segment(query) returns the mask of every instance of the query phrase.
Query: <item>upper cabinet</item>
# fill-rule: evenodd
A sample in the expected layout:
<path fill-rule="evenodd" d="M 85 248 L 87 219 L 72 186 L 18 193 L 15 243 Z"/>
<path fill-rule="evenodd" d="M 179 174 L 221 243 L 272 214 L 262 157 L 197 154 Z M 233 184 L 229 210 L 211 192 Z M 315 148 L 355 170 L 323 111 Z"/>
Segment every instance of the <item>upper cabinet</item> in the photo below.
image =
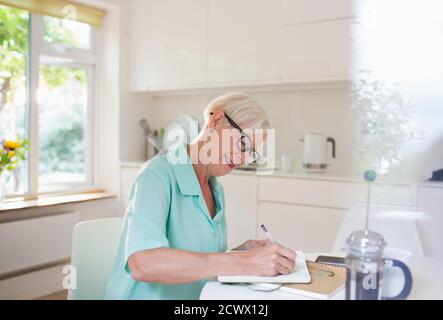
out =
<path fill-rule="evenodd" d="M 344 80 L 348 78 L 352 59 L 350 29 L 352 18 L 352 0 L 323 1 L 319 0 L 132 0 L 132 7 L 130 40 L 131 62 L 131 86 L 133 91 L 150 91 L 229 86 L 236 86 L 303 82 Z"/>
<path fill-rule="evenodd" d="M 280 31 L 282 39 L 280 60 L 281 64 L 281 76 L 283 82 L 324 81 L 337 80 L 345 80 L 349 78 L 352 66 L 351 43 L 351 23 L 350 19 L 342 19 L 315 23 L 310 23 L 297 25 L 283 26 Z"/>
<path fill-rule="evenodd" d="M 275 83 L 279 81 L 279 67 L 278 63 L 279 47 L 279 41 L 276 36 L 279 31 L 279 17 L 278 4 L 275 0 L 209 0 L 208 19 L 208 85 L 233 84 Z"/>
<path fill-rule="evenodd" d="M 280 69 L 283 82 L 316 81 L 343 80 L 350 78 L 352 66 L 352 32 L 353 0 L 336 0 L 332 1 L 316 0 L 281 0 L 281 26 L 280 30 L 281 40 L 281 64 Z"/>
<path fill-rule="evenodd" d="M 281 18 L 283 25 L 296 24 L 301 24 L 311 22 L 315 22 L 346 18 L 350 18 L 353 14 L 354 9 L 353 4 L 354 0 L 287 0 L 281 0 L 282 11 Z"/>
<path fill-rule="evenodd" d="M 206 85 L 207 76 L 206 36 L 207 0 L 133 0 L 132 4 L 131 29 L 131 68 L 132 90 L 137 91 L 147 91 L 173 87 L 200 87 Z"/>

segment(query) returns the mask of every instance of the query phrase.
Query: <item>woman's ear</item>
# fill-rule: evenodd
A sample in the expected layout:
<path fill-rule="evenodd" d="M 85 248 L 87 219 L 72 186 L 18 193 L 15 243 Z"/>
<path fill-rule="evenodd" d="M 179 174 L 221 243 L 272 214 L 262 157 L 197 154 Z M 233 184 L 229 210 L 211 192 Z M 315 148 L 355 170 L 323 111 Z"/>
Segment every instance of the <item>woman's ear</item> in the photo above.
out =
<path fill-rule="evenodd" d="M 224 111 L 220 109 L 210 113 L 210 117 L 208 123 L 208 127 L 212 129 L 219 128 L 223 123 L 225 118 Z"/>

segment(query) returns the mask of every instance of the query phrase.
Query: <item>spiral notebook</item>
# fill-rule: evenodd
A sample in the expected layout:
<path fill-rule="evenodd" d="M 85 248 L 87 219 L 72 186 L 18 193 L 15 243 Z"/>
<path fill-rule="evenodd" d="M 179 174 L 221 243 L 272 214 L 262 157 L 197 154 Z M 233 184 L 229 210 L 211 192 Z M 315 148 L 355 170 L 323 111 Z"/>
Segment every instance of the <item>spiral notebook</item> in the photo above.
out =
<path fill-rule="evenodd" d="M 276 290 L 280 290 L 288 293 L 305 296 L 316 299 L 327 299 L 332 297 L 344 288 L 346 279 L 346 268 L 342 266 L 314 262 L 312 261 L 307 261 L 307 266 L 311 276 L 311 282 L 304 284 L 305 283 L 291 284 L 285 283 L 280 286 L 275 284 L 268 283 L 256 284 L 255 287 L 260 287 L 267 291 Z"/>
<path fill-rule="evenodd" d="M 220 276 L 216 279 L 220 282 L 225 283 L 291 283 L 297 283 L 299 284 L 304 283 L 308 283 L 311 281 L 311 277 L 307 267 L 306 261 L 304 253 L 300 251 L 296 251 L 296 259 L 295 268 L 293 272 L 287 275 L 280 275 L 272 277 L 268 276 L 241 275 Z"/>

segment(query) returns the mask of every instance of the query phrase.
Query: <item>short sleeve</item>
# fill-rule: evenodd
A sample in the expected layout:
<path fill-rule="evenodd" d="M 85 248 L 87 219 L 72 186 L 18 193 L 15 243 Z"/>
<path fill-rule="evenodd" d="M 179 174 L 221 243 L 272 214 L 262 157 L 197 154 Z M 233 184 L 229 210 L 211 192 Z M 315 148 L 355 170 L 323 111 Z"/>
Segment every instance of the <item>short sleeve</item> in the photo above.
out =
<path fill-rule="evenodd" d="M 128 266 L 128 260 L 131 255 L 139 251 L 170 246 L 166 233 L 166 225 L 169 212 L 170 196 L 170 190 L 167 179 L 147 166 L 137 177 L 132 189 L 129 197 L 126 215 L 126 229 L 124 243 L 124 256 L 125 262 L 124 267 L 126 272 L 130 273 Z"/>

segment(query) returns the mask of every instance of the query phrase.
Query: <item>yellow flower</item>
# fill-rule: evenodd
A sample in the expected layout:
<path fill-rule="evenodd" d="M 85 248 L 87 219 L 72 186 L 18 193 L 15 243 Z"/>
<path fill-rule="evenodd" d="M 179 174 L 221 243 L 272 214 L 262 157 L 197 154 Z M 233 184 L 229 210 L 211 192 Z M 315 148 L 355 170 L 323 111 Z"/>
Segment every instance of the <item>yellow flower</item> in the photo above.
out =
<path fill-rule="evenodd" d="M 14 150 L 20 147 L 21 145 L 18 143 L 14 141 L 9 140 L 5 140 L 3 144 L 4 144 L 4 147 L 10 149 Z"/>
<path fill-rule="evenodd" d="M 9 151 L 8 156 L 10 158 L 11 158 L 15 155 L 15 151 Z"/>

